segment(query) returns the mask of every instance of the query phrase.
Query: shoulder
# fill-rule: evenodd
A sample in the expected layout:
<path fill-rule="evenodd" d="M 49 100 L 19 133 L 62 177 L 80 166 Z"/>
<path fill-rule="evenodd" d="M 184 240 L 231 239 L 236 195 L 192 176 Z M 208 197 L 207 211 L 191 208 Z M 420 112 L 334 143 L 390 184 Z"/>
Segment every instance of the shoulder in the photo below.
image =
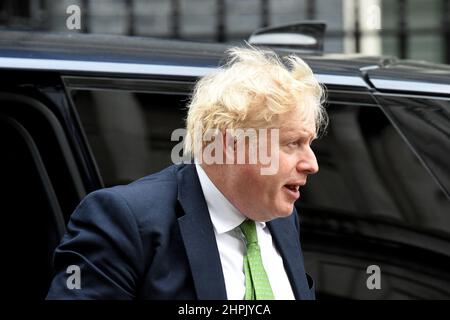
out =
<path fill-rule="evenodd" d="M 111 192 L 121 197 L 125 200 L 135 204 L 148 205 L 152 205 L 165 199 L 176 199 L 178 190 L 177 175 L 177 171 L 180 169 L 181 165 L 173 165 L 156 173 L 146 176 L 127 185 L 121 185 L 109 188 L 101 189 L 107 192 Z"/>
<path fill-rule="evenodd" d="M 119 212 L 123 216 L 134 219 L 139 224 L 153 217 L 160 216 L 170 218 L 174 212 L 176 207 L 178 190 L 177 173 L 184 165 L 173 165 L 157 173 L 146 176 L 127 185 L 120 185 L 96 190 L 85 197 L 79 206 L 99 207 L 108 208 L 108 216 L 114 216 Z M 126 215 L 122 212 L 128 212 Z"/>

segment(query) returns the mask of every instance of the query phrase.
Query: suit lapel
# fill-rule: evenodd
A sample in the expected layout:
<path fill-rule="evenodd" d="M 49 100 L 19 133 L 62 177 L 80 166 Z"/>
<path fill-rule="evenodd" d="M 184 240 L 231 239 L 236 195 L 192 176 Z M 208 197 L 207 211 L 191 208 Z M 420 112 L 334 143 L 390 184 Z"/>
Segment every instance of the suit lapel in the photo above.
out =
<path fill-rule="evenodd" d="M 298 241 L 292 240 L 298 238 L 298 234 L 292 221 L 288 218 L 273 220 L 267 223 L 277 247 L 283 259 L 284 265 L 290 281 L 295 297 L 302 300 L 311 298 L 308 292 L 310 292 L 306 277 L 301 249 Z M 295 209 L 293 214 L 296 214 Z"/>
<path fill-rule="evenodd" d="M 201 300 L 205 300 L 214 299 L 223 300 L 227 299 L 225 284 L 218 250 L 214 233 L 213 227 L 195 167 L 195 165 L 185 165 L 180 167 L 177 173 L 178 191 L 178 200 L 186 214 L 179 218 L 178 221 L 191 270 L 195 287 L 197 298 Z"/>

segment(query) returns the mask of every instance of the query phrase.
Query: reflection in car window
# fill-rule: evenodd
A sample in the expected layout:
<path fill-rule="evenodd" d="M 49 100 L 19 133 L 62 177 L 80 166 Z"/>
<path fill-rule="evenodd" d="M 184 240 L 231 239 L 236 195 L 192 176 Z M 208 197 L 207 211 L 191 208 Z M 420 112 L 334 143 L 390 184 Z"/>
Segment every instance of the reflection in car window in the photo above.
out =
<path fill-rule="evenodd" d="M 183 120 L 185 113 L 183 108 L 187 101 L 187 96 L 143 93 L 113 90 L 73 90 L 72 97 L 104 182 L 106 186 L 125 184 L 144 176 L 158 171 L 171 164 L 170 154 L 172 149 L 178 142 L 171 142 L 171 135 L 174 129 L 185 127 Z"/>
<path fill-rule="evenodd" d="M 442 99 L 421 98 L 390 96 L 386 95 L 379 98 L 380 103 L 387 107 L 386 111 L 406 137 L 408 141 L 419 154 L 421 158 L 430 169 L 446 191 L 450 198 L 450 101 Z"/>
<path fill-rule="evenodd" d="M 383 219 L 388 222 L 441 233 L 450 236 L 450 204 L 442 190 L 380 109 L 375 107 L 347 106 L 339 104 L 329 106 L 330 124 L 327 135 L 312 144 L 318 158 L 320 169 L 319 173 L 309 177 L 307 186 L 303 191 L 299 207 L 307 207 L 365 218 Z M 183 96 L 104 90 L 77 90 L 72 92 L 75 104 L 106 186 L 127 183 L 146 175 L 157 171 L 171 164 L 170 154 L 172 149 L 178 142 L 172 142 L 170 138 L 173 130 L 184 127 L 185 106 L 189 97 Z"/>
<path fill-rule="evenodd" d="M 307 186 L 303 192 L 299 207 L 315 208 L 320 210 L 380 220 L 412 227 L 417 230 L 425 230 L 448 237 L 450 233 L 450 203 L 439 186 L 379 108 L 354 106 L 331 105 L 328 109 L 330 122 L 327 135 L 313 143 L 313 149 L 316 153 L 320 168 L 319 173 L 309 177 Z"/>

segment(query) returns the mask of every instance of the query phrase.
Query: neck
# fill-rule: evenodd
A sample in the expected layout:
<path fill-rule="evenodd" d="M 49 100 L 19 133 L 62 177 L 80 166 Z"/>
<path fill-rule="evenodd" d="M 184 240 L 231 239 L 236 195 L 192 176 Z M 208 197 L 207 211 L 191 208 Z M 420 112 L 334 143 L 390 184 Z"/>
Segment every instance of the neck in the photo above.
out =
<path fill-rule="evenodd" d="M 234 183 L 235 176 L 235 172 L 229 167 L 233 165 L 220 164 L 216 164 L 208 165 L 202 162 L 201 166 L 212 182 L 223 195 L 242 213 L 245 214 L 241 209 L 236 193 L 236 188 L 233 187 Z"/>

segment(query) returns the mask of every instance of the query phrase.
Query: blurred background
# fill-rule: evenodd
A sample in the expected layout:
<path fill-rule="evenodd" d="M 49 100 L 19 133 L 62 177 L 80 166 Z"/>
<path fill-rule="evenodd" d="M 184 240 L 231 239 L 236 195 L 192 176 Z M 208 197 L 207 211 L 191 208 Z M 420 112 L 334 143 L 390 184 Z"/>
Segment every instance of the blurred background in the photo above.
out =
<path fill-rule="evenodd" d="M 117 34 L 216 42 L 238 42 L 246 39 L 257 28 L 288 23 L 301 20 L 319 20 L 327 22 L 327 30 L 325 42 L 325 52 L 362 53 L 372 55 L 392 55 L 405 59 L 413 59 L 450 64 L 450 0 L 258 0 L 95 0 L 65 0 L 61 1 L 41 0 L 1 0 L 0 5 L 0 29 Z M 81 30 L 68 30 L 66 26 L 67 15 L 66 10 L 69 5 L 77 5 L 81 10 Z"/>

